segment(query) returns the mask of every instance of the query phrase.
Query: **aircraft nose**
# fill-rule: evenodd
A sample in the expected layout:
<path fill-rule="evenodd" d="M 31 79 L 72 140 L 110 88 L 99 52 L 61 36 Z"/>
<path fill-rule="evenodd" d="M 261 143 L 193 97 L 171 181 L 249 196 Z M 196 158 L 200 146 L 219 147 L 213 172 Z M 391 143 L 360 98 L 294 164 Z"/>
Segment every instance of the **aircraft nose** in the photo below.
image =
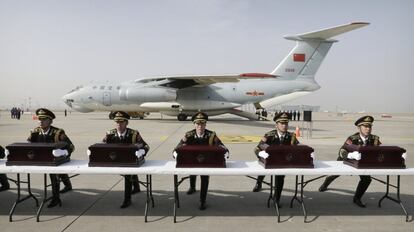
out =
<path fill-rule="evenodd" d="M 62 97 L 62 101 L 70 107 L 72 108 L 72 104 L 74 101 L 75 100 L 70 97 L 70 94 L 67 94 Z"/>

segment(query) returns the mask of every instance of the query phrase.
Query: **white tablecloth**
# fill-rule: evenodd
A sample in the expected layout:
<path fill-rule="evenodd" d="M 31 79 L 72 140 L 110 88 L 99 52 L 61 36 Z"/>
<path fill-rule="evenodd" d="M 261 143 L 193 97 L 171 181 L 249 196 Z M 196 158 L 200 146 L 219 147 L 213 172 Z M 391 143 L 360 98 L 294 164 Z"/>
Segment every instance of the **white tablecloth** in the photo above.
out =
<path fill-rule="evenodd" d="M 130 174 L 173 175 L 187 175 L 191 174 L 196 175 L 414 175 L 414 168 L 398 169 L 359 169 L 346 165 L 339 161 L 314 161 L 315 168 L 297 168 L 275 169 L 265 169 L 260 165 L 258 161 L 227 161 L 227 168 L 175 168 L 176 162 L 163 160 L 146 160 L 142 166 L 138 167 L 88 167 L 88 160 L 73 160 L 59 166 L 5 166 L 5 160 L 0 160 L 0 173 L 30 173 L 34 174 L 53 173 L 84 174 Z"/>

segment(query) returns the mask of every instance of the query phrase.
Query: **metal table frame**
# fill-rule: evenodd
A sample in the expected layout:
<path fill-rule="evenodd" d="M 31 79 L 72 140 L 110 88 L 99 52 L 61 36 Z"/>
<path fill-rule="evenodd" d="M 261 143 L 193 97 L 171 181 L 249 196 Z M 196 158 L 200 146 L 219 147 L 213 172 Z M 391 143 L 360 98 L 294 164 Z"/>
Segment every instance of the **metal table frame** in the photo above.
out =
<path fill-rule="evenodd" d="M 48 201 L 47 192 L 47 174 L 67 173 L 71 175 L 78 174 L 97 175 L 95 174 L 116 175 L 147 175 L 146 182 L 141 182 L 146 188 L 145 222 L 147 219 L 150 202 L 154 208 L 154 200 L 152 194 L 152 175 L 174 175 L 174 222 L 176 222 L 177 210 L 180 206 L 178 187 L 186 178 L 178 180 L 178 175 L 189 176 L 187 175 L 242 176 L 251 175 L 256 176 L 260 175 L 271 176 L 271 183 L 262 182 L 271 186 L 269 196 L 267 199 L 267 205 L 270 209 L 271 202 L 275 207 L 278 222 L 280 222 L 280 214 L 277 202 L 273 195 L 276 189 L 275 176 L 282 175 L 296 177 L 294 195 L 290 202 L 290 207 L 296 200 L 301 206 L 304 217 L 304 222 L 308 222 L 304 196 L 304 189 L 308 183 L 322 178 L 326 175 L 333 175 L 346 176 L 357 175 L 386 176 L 386 182 L 373 177 L 371 178 L 385 185 L 385 195 L 378 201 L 378 206 L 382 208 L 382 202 L 387 199 L 399 204 L 403 211 L 407 222 L 412 221 L 400 197 L 400 176 L 414 176 L 414 168 L 385 170 L 383 169 L 355 169 L 338 161 L 314 161 L 315 169 L 264 169 L 255 161 L 227 161 L 227 168 L 223 169 L 208 168 L 204 170 L 198 169 L 175 168 L 175 162 L 163 160 L 150 160 L 138 169 L 122 168 L 112 169 L 88 167 L 88 161 L 84 160 L 71 160 L 71 162 L 58 167 L 29 166 L 25 167 L 13 166 L 6 167 L 4 161 L 0 161 L 0 172 L 17 174 L 17 181 L 13 181 L 17 184 L 17 197 L 10 211 L 9 217 L 9 221 L 13 221 L 13 214 L 18 204 L 29 199 L 34 199 L 39 211 L 36 214 L 38 222 L 44 203 Z M 30 179 L 32 174 L 44 174 L 44 188 L 43 201 L 40 207 L 37 197 L 31 192 L 31 186 Z M 27 184 L 28 196 L 22 197 L 22 184 Z M 396 184 L 392 184 L 390 180 L 390 176 L 396 176 Z M 390 187 L 396 189 L 396 197 L 391 195 Z M 316 178 L 305 180 L 305 176 L 320 176 Z M 27 175 L 27 182 L 21 179 L 22 174 Z"/>
<path fill-rule="evenodd" d="M 13 215 L 17 205 L 27 200 L 32 198 L 35 200 L 37 209 L 36 214 L 36 221 L 40 223 L 40 216 L 44 206 L 44 204 L 51 200 L 52 196 L 48 197 L 48 187 L 52 186 L 47 182 L 48 174 L 44 174 L 43 199 L 40 205 L 38 200 L 31 191 L 31 180 L 29 172 L 27 175 L 27 181 L 22 181 L 20 177 L 20 173 L 17 173 L 17 180 L 9 179 L 17 184 L 17 198 L 12 207 L 9 213 L 9 222 L 13 222 Z M 144 219 L 146 223 L 149 210 L 149 204 L 151 203 L 153 209 L 155 205 L 152 193 L 152 175 L 146 175 L 146 181 L 139 181 L 139 183 L 146 188 L 146 202 L 145 204 Z M 21 199 L 21 184 L 23 183 L 27 184 L 27 190 L 29 195 Z M 76 174 L 69 177 L 72 178 L 77 176 L 80 174 Z M 59 184 L 61 181 L 59 178 Z"/>

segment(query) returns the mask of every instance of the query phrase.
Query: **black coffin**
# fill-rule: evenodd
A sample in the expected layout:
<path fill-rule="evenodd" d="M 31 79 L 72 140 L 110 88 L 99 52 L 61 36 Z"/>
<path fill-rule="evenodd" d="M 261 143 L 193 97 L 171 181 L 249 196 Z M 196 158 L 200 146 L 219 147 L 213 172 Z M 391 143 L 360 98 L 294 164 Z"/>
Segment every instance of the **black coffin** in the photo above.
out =
<path fill-rule="evenodd" d="M 274 145 L 267 148 L 266 147 L 266 151 L 270 156 L 266 159 L 259 157 L 259 163 L 267 169 L 278 168 L 314 168 L 313 161 L 313 157 L 312 159 L 311 154 L 315 150 L 313 148 L 306 145 Z"/>
<path fill-rule="evenodd" d="M 361 160 L 348 159 L 344 159 L 343 163 L 352 166 L 356 168 L 387 169 L 392 168 L 398 169 L 402 169 L 406 167 L 404 159 L 402 158 L 402 154 L 406 152 L 406 150 L 397 146 L 366 146 L 350 145 L 346 145 L 342 147 L 350 153 L 356 151 L 361 153 Z"/>
<path fill-rule="evenodd" d="M 53 149 L 61 149 L 68 145 L 64 142 L 54 143 L 29 143 L 14 143 L 7 146 L 6 147 L 9 151 L 10 154 L 7 157 L 6 166 L 19 165 L 42 166 L 56 166 L 70 161 L 70 157 L 66 156 L 58 157 L 54 157 L 52 153 Z"/>
<path fill-rule="evenodd" d="M 176 149 L 177 154 L 176 163 L 177 168 L 183 167 L 190 168 L 201 168 L 205 167 L 212 168 L 226 168 L 226 163 L 224 155 L 227 151 L 223 148 L 219 146 L 199 145 L 186 145 Z"/>
<path fill-rule="evenodd" d="M 138 147 L 133 144 L 113 144 L 97 143 L 92 145 L 88 148 L 91 153 L 89 157 L 89 166 L 94 167 L 139 167 L 145 162 L 145 158 L 143 156 L 138 159 L 135 154 L 138 149 Z"/>

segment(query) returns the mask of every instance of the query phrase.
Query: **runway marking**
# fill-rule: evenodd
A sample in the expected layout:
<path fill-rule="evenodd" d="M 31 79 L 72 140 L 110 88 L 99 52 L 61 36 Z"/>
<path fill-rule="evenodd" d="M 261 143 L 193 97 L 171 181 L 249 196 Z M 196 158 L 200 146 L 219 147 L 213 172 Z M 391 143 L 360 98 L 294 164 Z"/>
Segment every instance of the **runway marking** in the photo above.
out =
<path fill-rule="evenodd" d="M 262 136 L 258 136 L 242 135 L 219 135 L 220 140 L 225 144 L 228 143 L 258 143 L 262 138 Z"/>

